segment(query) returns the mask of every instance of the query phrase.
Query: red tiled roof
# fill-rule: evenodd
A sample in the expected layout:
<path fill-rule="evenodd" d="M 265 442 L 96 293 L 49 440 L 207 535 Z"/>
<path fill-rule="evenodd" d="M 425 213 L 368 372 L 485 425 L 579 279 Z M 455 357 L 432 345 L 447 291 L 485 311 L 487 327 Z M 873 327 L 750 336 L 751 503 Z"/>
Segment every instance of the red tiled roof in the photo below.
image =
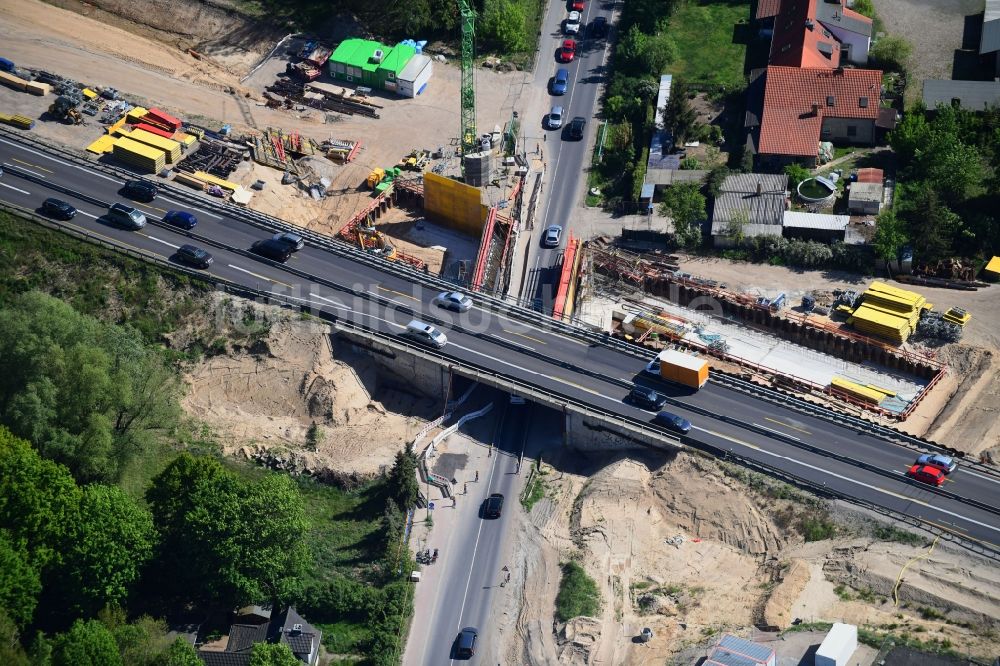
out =
<path fill-rule="evenodd" d="M 882 184 L 884 175 L 882 169 L 872 168 L 860 168 L 857 172 L 857 182 L 862 183 L 875 183 Z"/>
<path fill-rule="evenodd" d="M 871 18 L 859 13 L 845 5 L 845 0 L 841 0 L 841 4 L 842 6 L 841 11 L 844 16 L 870 24 L 874 22 Z"/>
<path fill-rule="evenodd" d="M 755 16 L 757 20 L 773 17 L 779 13 L 781 6 L 781 0 L 759 0 Z"/>
<path fill-rule="evenodd" d="M 796 67 L 820 67 L 835 68 L 840 65 L 841 50 L 839 41 L 820 24 L 815 19 L 815 8 L 817 0 L 784 0 L 780 11 L 774 19 L 774 27 L 769 62 L 773 65 Z M 823 44 L 828 53 L 821 53 L 819 44 Z"/>
<path fill-rule="evenodd" d="M 882 74 L 880 70 L 808 68 L 768 66 L 758 148 L 758 153 L 801 156 L 815 156 L 818 152 L 818 145 L 823 117 L 875 120 L 879 112 Z M 859 100 L 867 97 L 867 106 L 862 107 Z M 833 98 L 833 107 L 827 104 L 829 96 Z M 813 104 L 819 109 L 813 113 Z"/>

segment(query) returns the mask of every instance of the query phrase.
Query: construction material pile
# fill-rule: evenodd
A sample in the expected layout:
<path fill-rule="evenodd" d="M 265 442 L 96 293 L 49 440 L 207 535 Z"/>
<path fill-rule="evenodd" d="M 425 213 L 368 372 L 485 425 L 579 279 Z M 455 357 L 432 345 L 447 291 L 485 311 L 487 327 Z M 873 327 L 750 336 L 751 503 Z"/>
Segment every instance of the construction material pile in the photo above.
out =
<path fill-rule="evenodd" d="M 23 129 L 31 129 L 34 127 L 35 121 L 28 117 L 17 114 L 12 115 L 0 114 L 0 123 L 11 125 Z"/>
<path fill-rule="evenodd" d="M 914 332 L 922 312 L 932 308 L 923 296 L 914 292 L 896 288 L 876 280 L 862 295 L 861 306 L 854 310 L 848 322 L 861 332 L 889 340 L 894 343 L 901 344 Z"/>
<path fill-rule="evenodd" d="M 299 170 L 293 159 L 316 154 L 316 145 L 310 138 L 303 138 L 296 132 L 286 134 L 279 129 L 267 128 L 262 135 L 253 137 L 252 155 L 255 162 L 267 166 L 283 170 L 288 170 L 298 175 Z"/>
<path fill-rule="evenodd" d="M 164 169 L 166 164 L 166 157 L 164 151 L 146 144 L 127 137 L 121 137 L 113 143 L 112 153 L 115 158 L 128 165 L 149 173 L 158 173 Z"/>

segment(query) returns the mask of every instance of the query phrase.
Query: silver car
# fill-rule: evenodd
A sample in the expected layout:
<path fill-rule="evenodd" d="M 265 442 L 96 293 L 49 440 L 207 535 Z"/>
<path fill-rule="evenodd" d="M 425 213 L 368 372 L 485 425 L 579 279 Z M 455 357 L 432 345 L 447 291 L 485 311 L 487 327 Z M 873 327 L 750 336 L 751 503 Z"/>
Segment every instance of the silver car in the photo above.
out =
<path fill-rule="evenodd" d="M 563 120 L 563 106 L 556 105 L 551 107 L 547 120 L 548 127 L 551 129 L 558 129 L 562 126 Z"/>
<path fill-rule="evenodd" d="M 473 303 L 472 299 L 468 295 L 458 292 L 444 292 L 433 298 L 433 303 L 439 307 L 461 313 L 467 312 L 472 307 Z"/>
<path fill-rule="evenodd" d="M 546 247 L 553 248 L 559 246 L 562 232 L 562 227 L 558 225 L 552 225 L 545 229 L 542 240 L 542 245 Z"/>

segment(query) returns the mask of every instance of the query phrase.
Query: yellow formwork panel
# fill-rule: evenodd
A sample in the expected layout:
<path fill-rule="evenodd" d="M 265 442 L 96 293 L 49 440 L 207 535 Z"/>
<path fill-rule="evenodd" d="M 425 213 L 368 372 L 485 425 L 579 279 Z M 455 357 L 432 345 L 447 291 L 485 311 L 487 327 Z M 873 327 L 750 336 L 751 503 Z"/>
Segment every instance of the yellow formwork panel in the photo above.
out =
<path fill-rule="evenodd" d="M 894 296 L 898 298 L 912 303 L 916 303 L 925 297 L 915 292 L 894 287 L 880 281 L 873 281 L 867 291 L 873 291 Z"/>
<path fill-rule="evenodd" d="M 98 94 L 94 91 L 88 88 L 84 88 L 82 91 L 83 96 L 89 99 L 94 99 L 98 97 Z"/>
<path fill-rule="evenodd" d="M 196 178 L 204 182 L 217 185 L 225 189 L 234 191 L 240 187 L 240 185 L 236 183 L 222 179 L 206 172 L 201 171 L 197 171 L 192 175 Z"/>
<path fill-rule="evenodd" d="M 433 220 L 472 236 L 477 237 L 481 235 L 489 209 L 481 203 L 480 189 L 428 171 L 424 175 L 424 207 L 429 217 Z"/>
<path fill-rule="evenodd" d="M 880 391 L 871 389 L 866 386 L 835 376 L 831 382 L 831 386 L 838 389 L 846 392 L 856 397 L 877 405 L 885 398 L 885 394 Z"/>
<path fill-rule="evenodd" d="M 180 160 L 181 152 L 181 146 L 179 142 L 152 133 L 141 129 L 135 129 L 126 136 L 132 139 L 144 143 L 164 151 L 166 155 L 168 163 L 174 163 Z"/>
<path fill-rule="evenodd" d="M 116 140 L 114 137 L 106 134 L 100 137 L 89 145 L 87 146 L 86 150 L 96 154 L 104 154 L 112 151 Z"/>
<path fill-rule="evenodd" d="M 864 320 L 880 326 L 885 326 L 894 329 L 901 329 L 909 324 L 908 318 L 896 314 L 883 311 L 871 306 L 863 305 L 855 310 L 853 314 L 854 321 Z"/>
<path fill-rule="evenodd" d="M 984 269 L 986 272 L 991 273 L 995 275 L 1000 275 L 1000 256 L 993 256 L 987 264 Z"/>
<path fill-rule="evenodd" d="M 107 130 L 108 135 L 113 135 L 119 132 L 122 128 L 126 122 L 126 117 L 124 116 L 108 127 Z"/>

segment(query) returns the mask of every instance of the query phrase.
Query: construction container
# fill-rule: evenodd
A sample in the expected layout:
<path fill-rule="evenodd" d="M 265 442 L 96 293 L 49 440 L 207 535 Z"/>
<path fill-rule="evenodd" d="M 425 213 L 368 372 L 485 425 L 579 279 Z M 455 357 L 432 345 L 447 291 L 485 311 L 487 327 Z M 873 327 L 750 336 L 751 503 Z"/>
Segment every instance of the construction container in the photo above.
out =
<path fill-rule="evenodd" d="M 815 666 L 847 666 L 852 655 L 857 649 L 858 645 L 857 626 L 841 623 L 834 623 L 815 654 Z"/>
<path fill-rule="evenodd" d="M 32 129 L 35 124 L 34 120 L 25 116 L 17 114 L 12 115 L 0 114 L 0 122 L 17 127 L 21 129 Z"/>
<path fill-rule="evenodd" d="M 24 79 L 6 72 L 0 72 L 0 83 L 6 86 L 22 92 L 25 91 L 25 87 L 27 83 Z"/>
<path fill-rule="evenodd" d="M 660 375 L 663 379 L 692 388 L 699 389 L 707 382 L 709 374 L 709 367 L 707 361 L 687 353 L 675 350 L 663 350 L 657 357 L 660 363 Z"/>
<path fill-rule="evenodd" d="M 131 139 L 162 150 L 166 156 L 167 163 L 175 164 L 181 160 L 181 144 L 171 139 L 140 129 L 135 129 L 127 135 Z"/>
<path fill-rule="evenodd" d="M 25 85 L 25 91 L 36 96 L 43 96 L 49 94 L 51 91 L 51 87 L 49 84 L 40 82 L 28 81 Z"/>
<path fill-rule="evenodd" d="M 166 157 L 164 151 L 141 142 L 133 140 L 127 137 L 121 137 L 116 140 L 112 151 L 115 158 L 129 165 L 150 173 L 158 173 L 164 169 L 166 164 Z"/>

